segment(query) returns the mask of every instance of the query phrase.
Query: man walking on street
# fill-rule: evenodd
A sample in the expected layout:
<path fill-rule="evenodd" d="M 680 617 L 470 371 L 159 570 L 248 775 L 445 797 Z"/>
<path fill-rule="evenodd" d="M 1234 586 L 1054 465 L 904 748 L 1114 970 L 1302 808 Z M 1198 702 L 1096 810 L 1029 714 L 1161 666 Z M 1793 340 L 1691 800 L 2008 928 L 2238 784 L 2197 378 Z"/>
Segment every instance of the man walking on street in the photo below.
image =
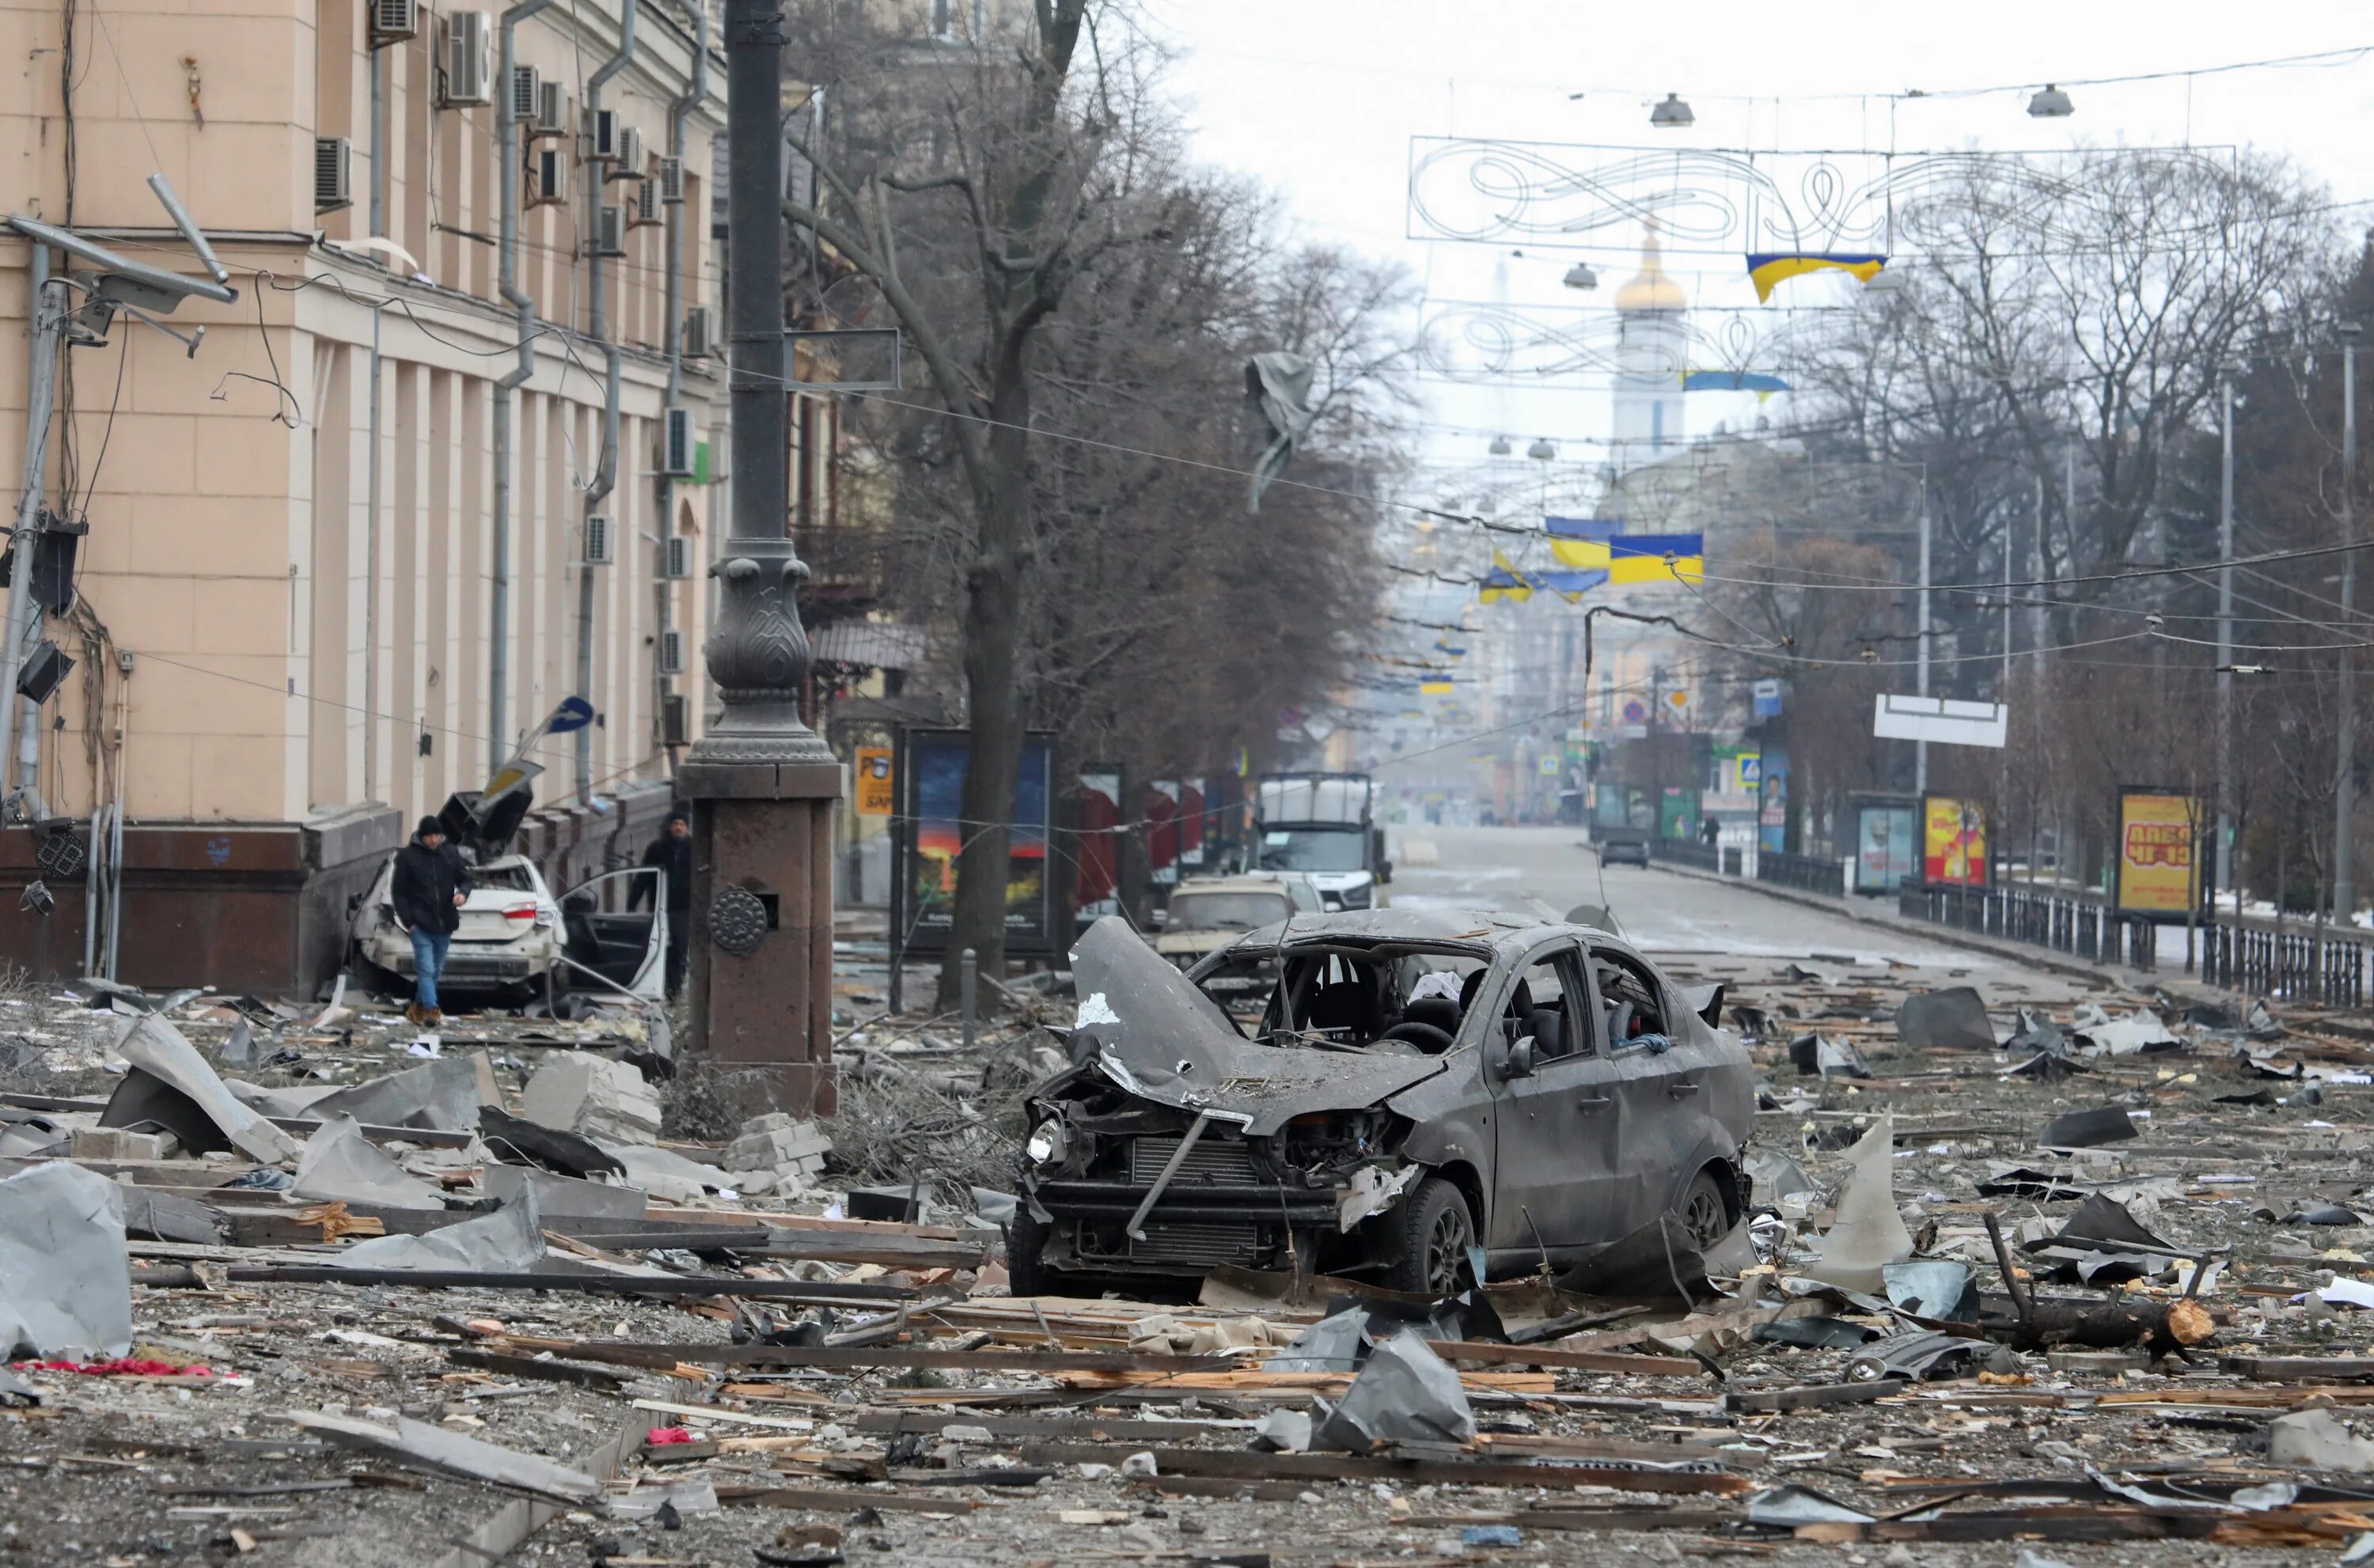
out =
<path fill-rule="evenodd" d="M 458 926 L 459 912 L 472 886 L 458 849 L 447 844 L 442 827 L 436 816 L 423 816 L 411 841 L 396 854 L 390 895 L 398 919 L 408 930 L 416 964 L 416 997 L 404 1014 L 416 1026 L 435 1027 L 443 1023 L 437 987 L 452 936 Z"/>
<path fill-rule="evenodd" d="M 665 883 L 668 943 L 665 961 L 666 996 L 674 1001 L 680 994 L 688 968 L 691 922 L 689 913 L 692 875 L 692 842 L 688 813 L 683 806 L 672 809 L 662 835 L 646 848 L 641 865 L 661 871 Z M 649 883 L 639 882 L 630 899 L 630 907 L 640 906 L 649 891 Z"/>

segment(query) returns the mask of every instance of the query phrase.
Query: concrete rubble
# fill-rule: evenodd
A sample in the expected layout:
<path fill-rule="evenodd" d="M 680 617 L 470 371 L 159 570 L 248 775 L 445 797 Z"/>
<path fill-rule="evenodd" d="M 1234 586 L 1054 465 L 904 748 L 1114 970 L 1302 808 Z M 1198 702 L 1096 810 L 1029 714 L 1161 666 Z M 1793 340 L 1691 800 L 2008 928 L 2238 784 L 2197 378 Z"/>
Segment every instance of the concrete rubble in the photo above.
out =
<path fill-rule="evenodd" d="M 1356 1281 L 1213 1277 L 1198 1299 L 1013 1297 L 1002 1259 L 1019 1094 L 1064 1057 L 1024 998 L 967 1053 L 945 1021 L 887 1017 L 844 983 L 840 1113 L 829 1122 L 703 1112 L 699 1077 L 644 1071 L 620 1019 L 454 1021 L 426 1061 L 399 1019 L 213 997 L 0 998 L 40 1059 L 0 1083 L 0 1435 L 11 1487 L 0 1562 L 641 1562 L 1326 1563 L 1465 1559 L 1603 1563 L 1772 1557 L 1788 1563 L 2263 1563 L 2342 1561 L 2374 1527 L 2374 1238 L 2368 1228 L 2374 1025 L 2352 1017 L 1982 965 L 1940 977 L 1829 953 L 1818 964 L 1702 954 L 1675 962 L 1676 981 L 1722 983 L 1759 1071 L 1748 1221 L 1705 1256 L 1644 1233 L 1657 1291 L 1616 1294 L 1616 1267 L 1498 1281 L 1450 1302 L 1384 1300 Z M 2014 1071 L 2044 1058 L 2083 1071 Z"/>

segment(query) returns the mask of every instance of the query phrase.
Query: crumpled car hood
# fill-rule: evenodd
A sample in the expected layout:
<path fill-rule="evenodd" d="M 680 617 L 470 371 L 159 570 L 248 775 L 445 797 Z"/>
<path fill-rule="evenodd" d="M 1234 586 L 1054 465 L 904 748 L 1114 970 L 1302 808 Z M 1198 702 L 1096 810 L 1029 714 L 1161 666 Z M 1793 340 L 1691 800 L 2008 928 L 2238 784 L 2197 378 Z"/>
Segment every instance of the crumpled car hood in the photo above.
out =
<path fill-rule="evenodd" d="M 1088 929 L 1071 955 L 1079 1008 L 1075 1038 L 1110 1078 L 1130 1092 L 1158 1104 L 1241 1119 L 1252 1136 L 1272 1135 L 1295 1115 L 1367 1107 L 1443 1071 L 1440 1059 L 1264 1046 L 1242 1038 L 1214 1002 L 1153 950 L 1118 916 L 1106 916 Z"/>

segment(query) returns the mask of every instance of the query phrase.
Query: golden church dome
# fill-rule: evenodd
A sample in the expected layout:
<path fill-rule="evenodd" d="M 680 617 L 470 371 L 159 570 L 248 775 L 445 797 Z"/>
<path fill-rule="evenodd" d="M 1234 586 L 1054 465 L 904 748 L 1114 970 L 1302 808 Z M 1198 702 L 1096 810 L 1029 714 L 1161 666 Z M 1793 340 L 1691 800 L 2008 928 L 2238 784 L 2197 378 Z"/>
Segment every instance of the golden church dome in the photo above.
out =
<path fill-rule="evenodd" d="M 1648 232 L 1642 248 L 1640 270 L 1618 288 L 1615 299 L 1616 310 L 1625 312 L 1681 311 L 1687 310 L 1687 299 L 1682 288 L 1663 269 L 1656 233 L 1653 226 Z"/>

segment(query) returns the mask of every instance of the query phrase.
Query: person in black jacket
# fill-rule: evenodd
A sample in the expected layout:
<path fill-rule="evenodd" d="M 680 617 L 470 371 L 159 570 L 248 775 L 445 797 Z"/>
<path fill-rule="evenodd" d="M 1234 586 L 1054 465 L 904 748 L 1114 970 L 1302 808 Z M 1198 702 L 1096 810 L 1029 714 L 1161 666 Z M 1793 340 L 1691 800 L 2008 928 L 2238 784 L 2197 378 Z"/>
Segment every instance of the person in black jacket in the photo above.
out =
<path fill-rule="evenodd" d="M 397 852 L 391 884 L 391 900 L 399 920 L 408 929 L 416 963 L 416 998 L 404 1015 L 416 1025 L 435 1026 L 442 1023 L 437 987 L 452 936 L 458 926 L 459 911 L 473 886 L 458 850 L 446 842 L 442 826 L 435 816 L 421 817 L 413 839 Z"/>
<path fill-rule="evenodd" d="M 640 864 L 661 871 L 665 883 L 668 938 L 665 969 L 666 992 L 671 1000 L 679 996 L 688 967 L 691 921 L 689 912 L 692 874 L 692 840 L 688 813 L 681 806 L 671 811 L 662 835 L 648 847 Z M 650 883 L 639 881 L 630 898 L 630 907 L 639 907 L 650 894 Z"/>

